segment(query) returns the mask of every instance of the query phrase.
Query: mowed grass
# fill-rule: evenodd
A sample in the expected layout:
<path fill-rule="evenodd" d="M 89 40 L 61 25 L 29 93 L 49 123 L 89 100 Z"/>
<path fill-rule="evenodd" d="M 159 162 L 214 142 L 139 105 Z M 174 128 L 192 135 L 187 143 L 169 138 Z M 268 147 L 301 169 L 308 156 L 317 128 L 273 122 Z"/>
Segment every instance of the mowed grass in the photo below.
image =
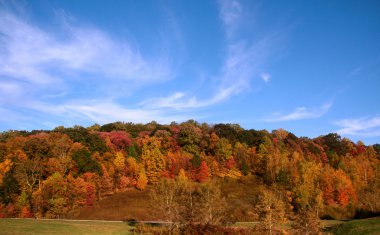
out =
<path fill-rule="evenodd" d="M 88 235 L 92 234 L 96 235 L 111 234 L 117 235 L 132 234 L 129 232 L 131 228 L 127 223 L 123 222 L 112 222 L 90 221 L 69 221 L 47 220 L 23 219 L 0 219 L 0 234 L 9 235 L 24 235 L 45 234 L 64 235 L 68 234 L 72 235 L 75 234 Z"/>
<path fill-rule="evenodd" d="M 341 224 L 340 225 L 331 227 L 328 231 L 335 235 L 376 235 L 380 234 L 380 217 L 375 217 L 377 218 L 364 219 L 348 221 Z"/>

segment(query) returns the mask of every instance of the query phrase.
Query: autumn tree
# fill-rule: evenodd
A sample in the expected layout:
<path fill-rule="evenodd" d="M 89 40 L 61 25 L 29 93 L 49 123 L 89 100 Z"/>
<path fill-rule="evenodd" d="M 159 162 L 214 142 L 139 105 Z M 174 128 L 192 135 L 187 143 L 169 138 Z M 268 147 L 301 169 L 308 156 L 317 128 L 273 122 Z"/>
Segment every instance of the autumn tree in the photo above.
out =
<path fill-rule="evenodd" d="M 265 190 L 258 196 L 258 202 L 255 206 L 256 211 L 259 216 L 261 222 L 260 224 L 269 234 L 273 234 L 275 228 L 274 226 L 285 221 L 286 220 L 285 213 L 285 206 L 282 200 L 279 199 L 275 193 Z"/>
<path fill-rule="evenodd" d="M 304 161 L 300 162 L 298 167 L 300 170 L 300 179 L 295 184 L 294 190 L 296 197 L 296 202 L 299 207 L 304 210 L 306 209 L 315 208 L 316 210 L 316 216 L 320 215 L 319 214 L 319 210 L 323 208 L 323 194 L 320 188 L 320 184 L 322 168 L 322 166 L 319 162 L 318 164 L 311 161 Z"/>
<path fill-rule="evenodd" d="M 99 197 L 101 198 L 105 196 L 108 196 L 113 194 L 113 181 L 109 174 L 108 170 L 107 169 L 104 165 L 101 165 L 103 174 L 100 178 L 99 187 L 98 192 L 99 190 Z"/>
<path fill-rule="evenodd" d="M 295 220 L 292 224 L 292 227 L 295 231 L 297 235 L 317 235 L 322 234 L 320 227 L 320 220 L 313 211 L 309 210 L 301 210 L 297 215 Z"/>
<path fill-rule="evenodd" d="M 108 138 L 111 143 L 112 143 L 113 148 L 119 151 L 127 149 L 131 144 L 132 142 L 130 138 L 128 133 L 124 131 L 113 131 L 109 132 L 101 132 L 100 131 L 99 136 L 105 140 Z"/>
<path fill-rule="evenodd" d="M 264 180 L 267 184 L 271 184 L 276 182 L 276 177 L 278 174 L 280 170 L 280 160 L 281 156 L 280 153 L 275 147 L 273 143 L 270 138 L 266 137 L 264 137 L 264 141 L 259 147 L 259 152 L 260 164 L 262 169 L 264 173 Z"/>
<path fill-rule="evenodd" d="M 177 177 L 177 180 L 180 185 L 182 185 L 188 182 L 189 179 L 188 178 L 186 174 L 184 169 L 181 168 Z"/>
<path fill-rule="evenodd" d="M 171 222 L 177 221 L 182 226 L 186 226 L 193 223 L 218 225 L 223 224 L 228 220 L 229 216 L 226 201 L 222 194 L 220 185 L 215 182 L 210 182 L 197 185 L 187 181 L 183 181 L 168 179 L 163 179 L 160 183 L 155 186 L 151 194 L 153 209 L 160 219 Z"/>
<path fill-rule="evenodd" d="M 30 158 L 30 157 L 25 154 L 26 153 L 21 150 L 16 150 L 15 155 L 17 159 L 15 169 L 15 176 L 17 179 L 20 185 L 30 194 L 32 194 L 35 188 L 40 182 L 42 174 L 43 167 L 41 163 L 41 158 L 37 157 Z"/>
<path fill-rule="evenodd" d="M 159 219 L 163 219 L 164 221 L 171 222 L 175 222 L 179 220 L 180 201 L 178 200 L 179 194 L 179 188 L 175 181 L 170 179 L 163 179 L 158 183 L 150 193 L 151 201 L 153 207 L 155 212 L 159 217 Z"/>
<path fill-rule="evenodd" d="M 216 156 L 219 161 L 222 162 L 226 161 L 232 157 L 232 147 L 228 140 L 224 138 L 220 138 L 217 143 L 216 148 Z"/>
<path fill-rule="evenodd" d="M 11 170 L 12 165 L 13 167 L 13 163 L 10 159 L 6 159 L 2 162 L 0 162 L 0 186 L 3 182 L 3 179 L 6 173 Z"/>
<path fill-rule="evenodd" d="M 116 170 L 121 171 L 123 171 L 125 167 L 125 158 L 123 153 L 122 152 L 118 152 L 115 154 L 115 158 L 113 162 L 116 168 Z"/>
<path fill-rule="evenodd" d="M 144 170 L 141 170 L 139 174 L 137 179 L 136 188 L 140 190 L 144 190 L 146 188 L 148 181 L 147 177 Z"/>
<path fill-rule="evenodd" d="M 228 216 L 227 212 L 228 212 L 227 204 L 226 200 L 222 195 L 221 186 L 214 181 L 202 184 L 199 189 L 200 197 L 199 196 L 200 204 L 200 211 L 199 209 L 200 217 L 200 221 L 201 223 L 217 225 L 223 224 L 227 222 Z"/>
<path fill-rule="evenodd" d="M 85 148 L 83 147 L 78 149 L 72 153 L 72 158 L 76 164 L 76 165 L 78 169 L 79 173 L 91 172 L 95 172 L 99 174 L 101 171 L 101 167 L 99 163 L 92 158 L 91 154 L 92 153 Z"/>
<path fill-rule="evenodd" d="M 59 173 L 55 173 L 46 179 L 43 183 L 42 191 L 41 192 L 46 212 L 46 216 L 50 218 L 59 218 L 63 215 L 66 214 L 69 209 L 67 203 L 68 198 L 67 189 L 67 182 L 65 178 Z"/>
<path fill-rule="evenodd" d="M 160 150 L 160 143 L 158 139 L 154 137 L 147 137 L 144 141 L 141 158 L 143 164 L 145 168 L 147 178 L 149 183 L 154 184 L 158 183 L 160 178 L 161 174 L 165 168 L 165 164 L 163 156 Z"/>
<path fill-rule="evenodd" d="M 192 154 L 196 155 L 200 153 L 200 149 L 199 144 L 201 140 L 201 131 L 199 127 L 190 122 L 185 123 L 181 124 L 181 128 L 178 135 L 178 140 L 180 145 L 183 149 L 185 151 Z"/>
<path fill-rule="evenodd" d="M 198 170 L 196 178 L 198 182 L 202 182 L 200 183 L 207 181 L 207 179 L 208 179 L 210 175 L 209 171 L 209 167 L 208 167 L 206 162 L 204 161 L 202 161 L 200 166 Z"/>

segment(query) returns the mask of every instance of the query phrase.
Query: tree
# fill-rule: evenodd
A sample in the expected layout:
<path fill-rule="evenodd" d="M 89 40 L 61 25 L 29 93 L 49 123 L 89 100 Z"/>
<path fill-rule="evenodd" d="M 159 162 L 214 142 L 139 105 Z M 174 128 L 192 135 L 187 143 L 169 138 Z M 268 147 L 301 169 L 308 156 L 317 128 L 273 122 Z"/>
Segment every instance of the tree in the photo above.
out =
<path fill-rule="evenodd" d="M 113 162 L 115 166 L 118 171 L 123 171 L 125 167 L 125 158 L 122 152 L 117 152 L 115 156 L 115 158 Z"/>
<path fill-rule="evenodd" d="M 282 200 L 278 199 L 276 195 L 272 192 L 264 190 L 259 196 L 258 201 L 258 202 L 255 207 L 256 207 L 256 211 L 258 214 L 260 218 L 261 224 L 260 224 L 268 233 L 269 234 L 273 234 L 274 230 L 274 226 L 279 223 L 285 221 L 285 206 Z"/>
<path fill-rule="evenodd" d="M 85 148 L 83 147 L 73 152 L 72 157 L 72 158 L 75 162 L 78 168 L 79 173 L 91 172 L 98 173 L 98 174 L 101 173 L 101 168 L 99 162 L 95 160 L 91 157 L 91 153 Z"/>
<path fill-rule="evenodd" d="M 89 182 L 85 182 L 85 180 L 81 177 L 74 178 L 72 175 L 68 175 L 67 178 L 67 182 L 68 204 L 70 207 L 74 212 L 74 213 L 78 212 L 78 209 L 83 207 L 86 206 L 88 193 L 87 188 L 88 185 L 93 184 Z"/>
<path fill-rule="evenodd" d="M 144 165 L 146 171 L 146 175 L 149 183 L 154 184 L 158 183 L 160 178 L 161 174 L 165 168 L 165 164 L 163 156 L 160 150 L 160 143 L 158 139 L 154 137 L 147 137 L 144 141 L 144 143 L 142 149 L 142 154 L 141 158 Z"/>
<path fill-rule="evenodd" d="M 180 145 L 183 149 L 185 151 L 192 154 L 196 155 L 200 153 L 200 149 L 199 144 L 201 140 L 201 130 L 197 126 L 192 123 L 187 122 L 181 124 L 181 128 L 179 134 L 178 140 Z"/>
<path fill-rule="evenodd" d="M 108 196 L 113 194 L 113 183 L 112 179 L 109 175 L 108 171 L 104 165 L 102 165 L 102 170 L 103 174 L 100 178 L 99 187 L 99 197 Z"/>
<path fill-rule="evenodd" d="M 301 210 L 296 217 L 296 220 L 292 223 L 292 227 L 296 232 L 296 234 L 303 235 L 317 235 L 322 234 L 320 230 L 320 221 L 319 219 L 313 211 L 309 210 Z"/>
<path fill-rule="evenodd" d="M 10 170 L 13 165 L 13 163 L 10 159 L 6 159 L 2 162 L 0 162 L 0 186 L 3 182 L 3 179 L 6 173 Z"/>
<path fill-rule="evenodd" d="M 152 205 L 156 214 L 165 221 L 170 222 L 175 222 L 179 220 L 179 214 L 180 206 L 178 198 L 179 194 L 179 189 L 175 181 L 170 179 L 163 179 L 153 189 L 150 194 Z"/>
<path fill-rule="evenodd" d="M 127 173 L 130 177 L 134 178 L 132 177 L 137 177 L 139 173 L 139 165 L 136 161 L 136 159 L 132 157 L 128 157 L 126 161 L 127 161 Z"/>
<path fill-rule="evenodd" d="M 320 183 L 322 167 L 322 164 L 309 161 L 303 161 L 299 163 L 299 169 L 300 177 L 299 181 L 295 183 L 294 189 L 296 197 L 296 201 L 299 207 L 303 209 L 312 208 L 321 208 L 323 205 L 320 199 L 319 201 L 317 196 L 321 196 L 322 193 L 320 189 Z"/>
<path fill-rule="evenodd" d="M 204 224 L 208 224 L 217 225 L 226 224 L 228 216 L 227 211 L 227 203 L 225 199 L 222 195 L 221 186 L 214 181 L 210 181 L 212 182 L 205 183 L 200 186 L 200 211 L 199 209 L 200 217 L 200 222 Z"/>
<path fill-rule="evenodd" d="M 186 181 L 175 181 L 171 179 L 164 179 L 155 185 L 151 193 L 152 204 L 152 208 L 159 217 L 159 218 L 169 222 L 178 222 L 180 226 L 185 227 L 193 223 L 205 225 L 220 225 L 225 223 L 229 217 L 226 201 L 222 194 L 220 185 L 215 182 L 202 183 L 199 186 Z M 171 224 L 173 229 L 175 224 Z"/>
<path fill-rule="evenodd" d="M 222 162 L 226 161 L 232 157 L 232 147 L 228 140 L 225 138 L 220 138 L 218 142 L 216 148 L 216 156 L 218 160 Z"/>
<path fill-rule="evenodd" d="M 31 158 L 29 158 L 23 151 L 19 150 L 14 154 L 17 156 L 17 160 L 15 170 L 15 176 L 22 187 L 23 188 L 30 194 L 32 194 L 34 190 L 36 185 L 40 183 L 41 176 L 42 174 L 42 170 L 43 168 L 41 162 L 41 158 L 37 157 Z"/>
<path fill-rule="evenodd" d="M 48 201 L 50 209 L 49 211 L 51 215 L 52 216 L 47 216 L 49 217 L 58 218 L 59 220 L 60 216 L 61 216 L 67 213 L 68 208 L 67 207 L 66 199 L 62 197 L 58 197 L 56 198 L 52 198 Z"/>
<path fill-rule="evenodd" d="M 99 136 L 105 140 L 108 138 L 110 138 L 109 139 L 116 150 L 119 151 L 124 150 L 130 146 L 132 142 L 130 138 L 128 133 L 124 131 L 114 131 L 110 132 L 101 132 L 100 131 Z"/>
<path fill-rule="evenodd" d="M 207 181 L 207 180 L 209 177 L 210 176 L 209 169 L 206 162 L 204 161 L 202 161 L 200 166 L 198 170 L 197 176 L 196 177 L 197 181 L 202 183 L 203 182 Z"/>
<path fill-rule="evenodd" d="M 138 177 L 136 185 L 136 188 L 140 190 L 144 190 L 146 188 L 148 181 L 147 177 L 143 169 L 139 174 Z"/>
<path fill-rule="evenodd" d="M 186 175 L 185 170 L 181 168 L 177 177 L 177 180 L 180 185 L 186 184 L 188 181 L 188 177 Z"/>

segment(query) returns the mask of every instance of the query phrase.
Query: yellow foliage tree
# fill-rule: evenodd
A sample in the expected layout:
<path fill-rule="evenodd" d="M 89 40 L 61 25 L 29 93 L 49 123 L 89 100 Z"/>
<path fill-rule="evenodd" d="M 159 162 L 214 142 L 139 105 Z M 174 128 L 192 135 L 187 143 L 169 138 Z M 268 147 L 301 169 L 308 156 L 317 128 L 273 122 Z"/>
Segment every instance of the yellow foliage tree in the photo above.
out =
<path fill-rule="evenodd" d="M 3 180 L 3 179 L 5 175 L 11 168 L 13 164 L 13 162 L 9 159 L 5 159 L 4 161 L 0 163 L 0 184 L 2 184 Z"/>
<path fill-rule="evenodd" d="M 177 177 L 177 180 L 178 184 L 182 185 L 186 183 L 188 181 L 188 177 L 187 177 L 185 172 L 184 169 L 181 168 Z"/>
<path fill-rule="evenodd" d="M 113 162 L 115 166 L 115 167 L 118 171 L 122 171 L 125 167 L 125 158 L 122 152 L 117 152 L 115 158 Z"/>
<path fill-rule="evenodd" d="M 144 190 L 146 188 L 148 181 L 147 177 L 144 171 L 142 170 L 139 174 L 136 185 L 136 188 L 140 190 Z"/>
<path fill-rule="evenodd" d="M 163 155 L 160 150 L 160 140 L 154 137 L 148 137 L 147 141 L 144 144 L 142 150 L 142 154 L 141 159 L 146 171 L 146 175 L 149 183 L 154 184 L 158 183 L 159 180 L 162 172 L 165 168 L 165 162 L 163 156 Z"/>

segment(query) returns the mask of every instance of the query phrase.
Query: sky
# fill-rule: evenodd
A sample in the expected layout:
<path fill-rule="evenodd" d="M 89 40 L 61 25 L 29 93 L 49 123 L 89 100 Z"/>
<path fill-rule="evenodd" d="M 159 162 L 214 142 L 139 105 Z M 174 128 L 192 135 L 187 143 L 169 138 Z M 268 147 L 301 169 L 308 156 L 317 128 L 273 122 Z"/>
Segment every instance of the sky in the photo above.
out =
<path fill-rule="evenodd" d="M 348 0 L 316 1 L 214 0 L 210 1 L 158 0 L 69 1 L 47 0 L 19 1 L 0 0 L 0 131 L 17 130 L 50 129 L 61 126 L 104 124 L 117 121 L 143 123 L 154 121 L 164 124 L 192 119 L 202 123 L 239 123 L 244 129 L 269 130 L 283 128 L 297 135 L 313 138 L 330 133 L 337 133 L 354 141 L 362 140 L 366 144 L 380 143 L 380 2 L 375 0 L 352 1 Z"/>

